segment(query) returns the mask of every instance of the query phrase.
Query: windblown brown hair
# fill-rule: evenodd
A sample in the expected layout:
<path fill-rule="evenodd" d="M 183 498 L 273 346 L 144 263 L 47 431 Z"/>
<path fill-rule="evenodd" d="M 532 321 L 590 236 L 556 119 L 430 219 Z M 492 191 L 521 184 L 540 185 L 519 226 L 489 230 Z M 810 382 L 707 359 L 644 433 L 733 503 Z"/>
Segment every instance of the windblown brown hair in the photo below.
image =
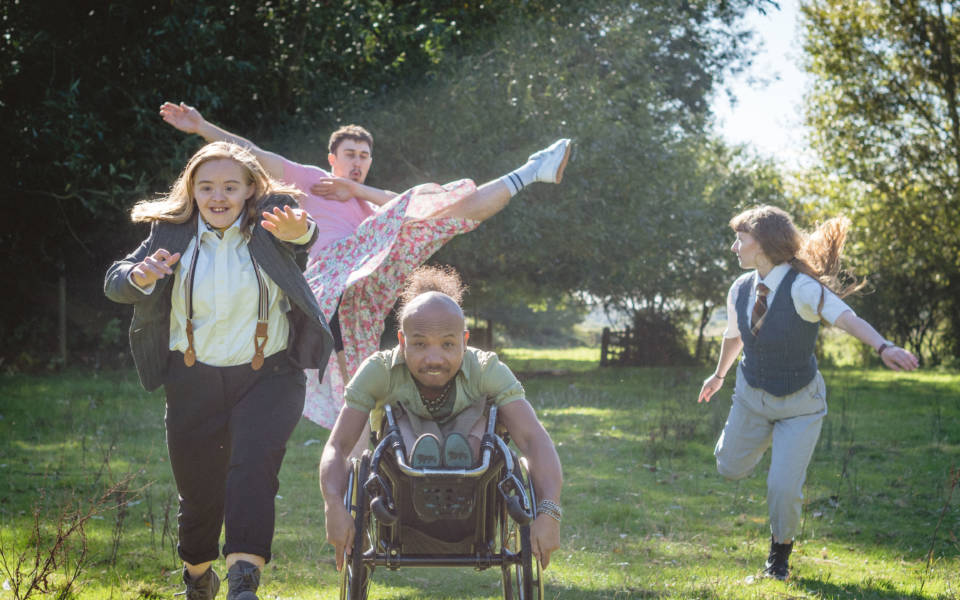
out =
<path fill-rule="evenodd" d="M 401 302 L 397 312 L 401 322 L 407 306 L 415 298 L 425 293 L 432 292 L 439 292 L 449 296 L 459 306 L 468 287 L 463 283 L 459 274 L 452 266 L 435 266 L 423 265 L 415 270 L 408 276 L 400 297 Z"/>
<path fill-rule="evenodd" d="M 774 265 L 788 263 L 799 271 L 817 280 L 841 299 L 862 289 L 866 284 L 865 280 L 858 281 L 840 268 L 843 248 L 851 220 L 843 216 L 832 218 L 822 223 L 812 233 L 805 233 L 797 228 L 788 214 L 780 208 L 765 205 L 749 209 L 733 217 L 729 224 L 734 231 L 748 233 L 756 239 L 765 255 Z"/>
<path fill-rule="evenodd" d="M 359 142 L 365 142 L 368 144 L 371 154 L 373 150 L 373 137 L 371 133 L 363 127 L 351 124 L 343 126 L 332 133 L 329 139 L 328 150 L 330 154 L 336 154 L 337 149 L 344 140 L 351 140 Z"/>

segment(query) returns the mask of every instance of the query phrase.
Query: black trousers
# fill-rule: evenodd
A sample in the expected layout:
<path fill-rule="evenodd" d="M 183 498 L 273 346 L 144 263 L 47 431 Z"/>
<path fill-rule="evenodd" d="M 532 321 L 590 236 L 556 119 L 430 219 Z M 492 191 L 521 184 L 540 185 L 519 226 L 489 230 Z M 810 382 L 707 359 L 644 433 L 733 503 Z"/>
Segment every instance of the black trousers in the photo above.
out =
<path fill-rule="evenodd" d="M 179 495 L 179 556 L 186 562 L 196 564 L 218 559 L 220 533 L 225 524 L 224 555 L 240 552 L 261 556 L 269 562 L 275 521 L 275 497 L 279 488 L 278 476 L 289 438 L 302 414 L 305 396 L 305 374 L 290 364 L 285 351 L 269 356 L 260 370 L 254 371 L 249 365 L 214 367 L 197 362 L 193 367 L 185 367 L 182 353 L 171 351 L 165 385 L 167 445 L 171 464 Z"/>

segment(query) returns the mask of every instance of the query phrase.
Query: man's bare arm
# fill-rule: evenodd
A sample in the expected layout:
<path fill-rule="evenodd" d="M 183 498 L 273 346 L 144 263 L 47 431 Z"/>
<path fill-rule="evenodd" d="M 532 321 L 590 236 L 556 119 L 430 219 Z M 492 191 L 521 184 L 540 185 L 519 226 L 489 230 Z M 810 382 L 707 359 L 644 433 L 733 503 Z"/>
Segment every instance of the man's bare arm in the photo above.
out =
<path fill-rule="evenodd" d="M 337 571 L 342 568 L 345 554 L 350 554 L 354 533 L 353 522 L 343 502 L 348 477 L 347 458 L 359 438 L 368 418 L 368 414 L 348 406 L 343 406 L 323 451 L 320 463 L 320 484 L 325 506 L 325 522 L 328 541 L 334 546 Z"/>
<path fill-rule="evenodd" d="M 270 176 L 276 179 L 282 179 L 284 158 L 277 154 L 262 149 L 248 139 L 225 130 L 205 120 L 198 110 L 184 103 L 177 104 L 166 102 L 160 107 L 160 114 L 164 121 L 177 129 L 186 133 L 199 135 L 209 142 L 222 141 L 233 143 L 249 149 L 255 156 Z"/>

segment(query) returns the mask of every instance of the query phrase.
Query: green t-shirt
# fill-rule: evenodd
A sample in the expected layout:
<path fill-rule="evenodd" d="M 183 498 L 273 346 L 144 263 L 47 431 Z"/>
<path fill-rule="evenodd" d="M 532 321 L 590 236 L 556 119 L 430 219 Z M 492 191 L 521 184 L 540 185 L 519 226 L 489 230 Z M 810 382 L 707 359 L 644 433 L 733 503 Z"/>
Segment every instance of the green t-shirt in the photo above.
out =
<path fill-rule="evenodd" d="M 375 353 L 365 360 L 345 388 L 345 404 L 357 410 L 370 413 L 371 425 L 378 430 L 383 417 L 385 405 L 399 404 L 406 410 L 424 419 L 435 420 L 421 399 L 415 383 L 405 363 L 402 351 L 398 345 L 393 349 Z M 495 353 L 467 347 L 461 367 L 455 377 L 455 384 L 450 394 L 454 399 L 453 411 L 440 422 L 446 422 L 481 399 L 498 407 L 525 397 L 522 385 L 509 368 L 499 360 Z"/>

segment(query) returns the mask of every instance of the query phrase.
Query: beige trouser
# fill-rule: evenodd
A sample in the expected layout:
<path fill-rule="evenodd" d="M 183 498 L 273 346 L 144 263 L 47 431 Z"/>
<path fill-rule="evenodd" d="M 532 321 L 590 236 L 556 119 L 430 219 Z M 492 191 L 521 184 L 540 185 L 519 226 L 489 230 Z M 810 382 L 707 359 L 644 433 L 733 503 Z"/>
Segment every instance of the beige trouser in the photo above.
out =
<path fill-rule="evenodd" d="M 487 425 L 487 401 L 483 398 L 467 408 L 452 419 L 442 424 L 428 419 L 422 418 L 408 411 L 404 411 L 395 419 L 410 460 L 415 440 L 421 435 L 427 433 L 432 433 L 438 438 L 442 447 L 447 436 L 453 432 L 459 432 L 468 440 L 474 460 L 478 458 L 480 445 Z"/>
<path fill-rule="evenodd" d="M 825 384 L 819 371 L 809 384 L 797 392 L 784 396 L 775 396 L 760 389 L 749 386 L 738 368 L 732 406 L 723 431 L 715 447 L 718 471 L 724 477 L 735 480 L 748 476 L 756 466 L 767 449 L 772 445 L 771 462 L 767 480 L 767 498 L 773 537 L 779 543 L 791 542 L 798 531 L 802 512 L 802 489 L 809 464 L 821 430 L 823 419 L 827 412 Z"/>

